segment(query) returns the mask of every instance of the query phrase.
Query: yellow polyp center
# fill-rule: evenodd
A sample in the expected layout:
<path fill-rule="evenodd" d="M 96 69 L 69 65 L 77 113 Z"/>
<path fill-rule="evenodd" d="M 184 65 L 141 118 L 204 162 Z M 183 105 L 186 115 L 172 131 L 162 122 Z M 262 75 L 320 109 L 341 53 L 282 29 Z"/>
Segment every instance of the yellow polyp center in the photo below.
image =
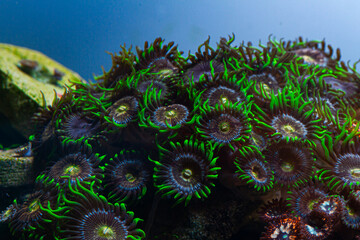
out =
<path fill-rule="evenodd" d="M 3 216 L 5 217 L 3 218 L 7 218 L 9 216 L 11 216 L 9 215 L 13 212 L 12 211 L 11 209 L 7 210 L 6 211 Z"/>
<path fill-rule="evenodd" d="M 167 68 L 163 69 L 159 71 L 158 70 L 158 74 L 165 77 L 166 76 L 170 76 L 174 74 L 172 73 L 174 73 L 172 69 L 165 69 Z"/>
<path fill-rule="evenodd" d="M 219 125 L 219 130 L 224 133 L 226 133 L 230 131 L 230 124 L 227 122 L 221 122 Z"/>
<path fill-rule="evenodd" d="M 111 227 L 105 225 L 100 227 L 99 227 L 97 232 L 99 237 L 102 238 L 110 239 L 114 239 L 116 238 L 115 233 Z"/>
<path fill-rule="evenodd" d="M 355 178 L 360 178 L 360 168 L 353 168 L 355 169 L 351 169 L 350 172 L 351 176 Z"/>
<path fill-rule="evenodd" d="M 294 165 L 291 163 L 287 162 L 283 162 L 281 165 L 281 167 L 282 171 L 287 172 L 292 172 L 294 168 Z"/>
<path fill-rule="evenodd" d="M 355 215 L 355 211 L 351 208 L 347 206 L 346 208 L 348 212 L 348 213 L 350 216 L 354 216 Z"/>
<path fill-rule="evenodd" d="M 251 175 L 254 176 L 252 177 L 260 181 L 264 181 L 265 179 L 266 178 L 259 176 L 261 175 L 261 171 L 259 167 L 258 166 L 254 166 L 251 171 Z"/>
<path fill-rule="evenodd" d="M 132 183 L 136 181 L 136 177 L 131 173 L 127 173 L 126 172 L 125 177 L 127 181 Z"/>
<path fill-rule="evenodd" d="M 302 57 L 304 60 L 305 61 L 309 63 L 315 63 L 315 59 L 310 56 L 306 55 L 303 55 Z"/>
<path fill-rule="evenodd" d="M 284 125 L 283 127 L 282 125 L 282 129 L 287 133 L 290 134 L 295 132 L 295 128 L 293 126 L 289 125 Z"/>
<path fill-rule="evenodd" d="M 257 137 L 253 137 L 252 139 L 255 145 L 258 146 L 259 144 L 259 139 Z"/>
<path fill-rule="evenodd" d="M 176 116 L 177 112 L 174 110 L 169 110 L 165 112 L 165 117 L 169 119 L 174 118 Z"/>
<path fill-rule="evenodd" d="M 183 169 L 182 172 L 182 177 L 185 181 L 189 181 L 193 175 L 193 173 L 191 169 L 185 168 L 187 169 Z"/>
<path fill-rule="evenodd" d="M 32 213 L 37 211 L 37 209 L 38 211 L 40 207 L 39 205 L 39 201 L 37 198 L 36 200 L 31 203 L 30 202 L 29 208 L 29 212 L 30 212 Z"/>
<path fill-rule="evenodd" d="M 264 90 L 267 94 L 271 94 L 271 89 L 267 84 L 263 84 L 263 88 Z"/>
<path fill-rule="evenodd" d="M 318 199 L 314 200 L 313 200 L 309 202 L 308 207 L 309 210 L 313 210 L 313 208 L 314 204 L 318 202 Z"/>
<path fill-rule="evenodd" d="M 118 114 L 123 114 L 127 112 L 129 108 L 130 107 L 125 104 L 121 105 L 116 109 L 116 110 Z"/>
<path fill-rule="evenodd" d="M 79 166 L 75 165 L 70 165 L 66 167 L 64 171 L 64 174 L 70 176 L 77 176 L 79 174 L 81 170 Z"/>
<path fill-rule="evenodd" d="M 228 103 L 228 98 L 225 96 L 221 96 L 220 101 L 220 103 L 224 104 Z"/>
<path fill-rule="evenodd" d="M 251 172 L 252 176 L 257 179 L 259 178 L 259 171 L 258 173 L 257 168 L 254 167 Z"/>
<path fill-rule="evenodd" d="M 263 138 L 259 135 L 253 132 L 251 134 L 251 140 L 256 147 L 262 148 L 264 144 Z"/>

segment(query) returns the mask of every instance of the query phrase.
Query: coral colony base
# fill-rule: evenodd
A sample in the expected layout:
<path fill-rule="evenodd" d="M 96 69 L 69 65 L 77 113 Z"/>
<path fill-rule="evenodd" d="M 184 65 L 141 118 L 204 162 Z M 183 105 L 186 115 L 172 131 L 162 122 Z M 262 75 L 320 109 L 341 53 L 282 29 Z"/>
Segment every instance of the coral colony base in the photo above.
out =
<path fill-rule="evenodd" d="M 196 53 L 185 58 L 172 41 L 166 44 L 160 37 L 152 43 L 145 42 L 144 48 L 136 48 L 136 54 L 123 46 L 118 54 L 112 54 L 112 67 L 93 83 L 73 82 L 73 86 L 67 88 L 61 97 L 56 97 L 51 106 L 45 106 L 32 117 L 36 130 L 30 140 L 36 178 L 34 192 L 23 200 L 17 200 L 1 213 L 1 221 L 9 223 L 9 228 L 15 239 L 71 239 L 88 240 L 125 239 L 129 240 L 150 239 L 338 239 L 360 239 L 360 93 L 360 76 L 356 71 L 356 63 L 351 65 L 340 60 L 340 49 L 335 50 L 323 41 L 305 41 L 301 37 L 294 41 L 276 40 L 270 37 L 268 43 L 255 46 L 250 43 L 233 46 L 234 36 L 220 39 L 216 49 L 209 47 L 209 39 L 200 45 Z M 238 210 L 240 201 L 248 205 Z M 250 225 L 258 226 L 252 230 L 247 230 Z M 24 150 L 18 154 L 30 154 Z"/>

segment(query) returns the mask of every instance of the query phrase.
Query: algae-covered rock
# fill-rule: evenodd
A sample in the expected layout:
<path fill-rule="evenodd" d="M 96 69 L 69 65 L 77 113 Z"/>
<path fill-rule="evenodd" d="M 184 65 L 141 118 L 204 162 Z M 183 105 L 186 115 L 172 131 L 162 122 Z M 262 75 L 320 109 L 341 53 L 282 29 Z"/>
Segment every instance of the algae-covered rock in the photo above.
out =
<path fill-rule="evenodd" d="M 0 150 L 0 187 L 15 187 L 33 183 L 34 179 L 33 172 L 33 157 L 23 154 L 24 147 L 17 148 L 6 150 Z"/>
<path fill-rule="evenodd" d="M 30 119 L 37 110 L 39 106 L 43 106 L 43 95 L 48 105 L 53 101 L 55 94 L 54 90 L 60 95 L 64 90 L 64 85 L 70 85 L 70 81 L 83 81 L 79 75 L 66 68 L 62 65 L 51 59 L 40 52 L 20 47 L 7 44 L 0 44 L 0 112 L 7 117 L 13 127 L 23 135 L 27 137 L 32 134 L 32 127 L 30 123 Z"/>

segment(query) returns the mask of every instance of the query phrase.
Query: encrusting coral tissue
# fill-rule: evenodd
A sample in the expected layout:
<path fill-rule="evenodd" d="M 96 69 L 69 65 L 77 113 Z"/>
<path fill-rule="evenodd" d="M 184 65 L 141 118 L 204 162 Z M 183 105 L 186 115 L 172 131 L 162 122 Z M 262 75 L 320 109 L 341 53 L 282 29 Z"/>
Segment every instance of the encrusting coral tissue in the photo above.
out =
<path fill-rule="evenodd" d="M 305 40 L 301 37 L 293 41 L 276 40 L 270 36 L 266 44 L 241 43 L 234 47 L 234 36 L 220 39 L 216 48 L 209 47 L 209 39 L 200 45 L 196 53 L 185 58 L 173 42 L 166 43 L 159 37 L 152 43 L 145 42 L 144 49 L 137 47 L 136 53 L 122 45 L 119 54 L 111 54 L 112 67 L 90 83 L 72 81 L 61 96 L 57 95 L 51 105 L 45 105 L 33 117 L 34 130 L 28 149 L 17 154 L 30 154 L 35 158 L 33 167 L 36 177 L 33 194 L 18 199 L 2 212 L 0 220 L 7 223 L 14 239 L 73 239 L 86 240 L 125 239 L 129 240 L 152 239 L 166 240 L 175 239 L 360 239 L 360 77 L 355 65 L 341 61 L 340 49 L 335 50 L 323 41 Z"/>

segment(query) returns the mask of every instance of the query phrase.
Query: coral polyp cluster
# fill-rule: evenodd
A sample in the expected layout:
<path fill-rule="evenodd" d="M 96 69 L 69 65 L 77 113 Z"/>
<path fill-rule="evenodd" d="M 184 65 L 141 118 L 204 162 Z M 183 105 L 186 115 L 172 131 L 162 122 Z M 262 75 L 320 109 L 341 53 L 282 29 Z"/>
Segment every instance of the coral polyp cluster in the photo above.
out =
<path fill-rule="evenodd" d="M 354 65 L 341 61 L 340 49 L 335 51 L 323 41 L 305 40 L 285 41 L 272 38 L 265 44 L 242 43 L 234 46 L 234 35 L 221 39 L 215 48 L 210 47 L 210 38 L 201 44 L 196 53 L 185 57 L 173 42 L 167 43 L 161 38 L 136 49 L 136 53 L 122 45 L 119 54 L 111 54 L 112 67 L 92 83 L 74 82 L 64 90 L 62 97 L 56 97 L 51 105 L 42 107 L 33 117 L 35 128 L 30 144 L 34 162 L 34 170 L 37 175 L 35 193 L 24 200 L 19 199 L 1 214 L 0 222 L 8 222 L 14 237 L 27 239 L 145 239 L 196 239 L 354 239 L 360 235 L 360 76 Z"/>
<path fill-rule="evenodd" d="M 160 148 L 163 152 L 161 155 L 160 161 L 155 161 L 155 173 L 154 175 L 155 185 L 164 196 L 173 195 L 177 202 L 185 201 L 185 205 L 187 205 L 193 196 L 200 199 L 208 196 L 211 192 L 210 188 L 215 186 L 211 179 L 217 179 L 217 171 L 220 167 L 216 167 L 217 156 L 215 158 L 212 152 L 214 150 L 211 145 L 206 147 L 204 142 L 200 142 L 186 139 L 183 143 L 176 143 L 170 142 L 172 149 L 168 150 L 161 147 Z"/>

